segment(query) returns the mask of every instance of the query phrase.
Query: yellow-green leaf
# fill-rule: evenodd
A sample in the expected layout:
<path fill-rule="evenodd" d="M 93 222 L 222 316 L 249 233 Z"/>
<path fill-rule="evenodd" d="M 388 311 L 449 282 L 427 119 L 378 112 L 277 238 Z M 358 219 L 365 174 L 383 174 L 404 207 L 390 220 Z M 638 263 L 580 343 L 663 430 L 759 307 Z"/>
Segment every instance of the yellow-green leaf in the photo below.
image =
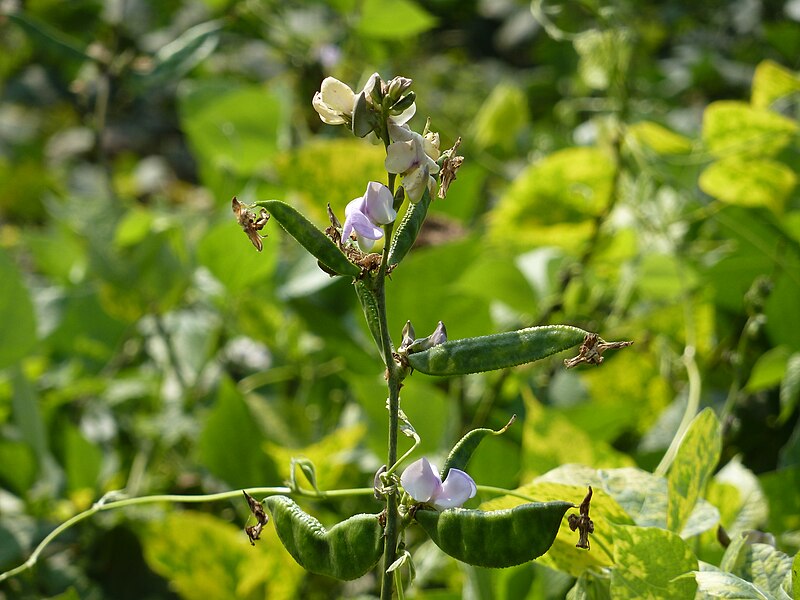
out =
<path fill-rule="evenodd" d="M 677 454 L 668 474 L 668 500 L 667 525 L 669 530 L 679 533 L 684 529 L 697 502 L 702 496 L 708 479 L 712 474 L 717 464 L 721 451 L 721 426 L 712 409 L 706 408 L 693 420 L 682 440 Z"/>
<path fill-rule="evenodd" d="M 631 147 L 644 146 L 659 155 L 684 154 L 692 151 L 692 141 L 683 135 L 676 133 L 657 123 L 650 121 L 641 121 L 628 127 L 626 141 Z"/>
<path fill-rule="evenodd" d="M 697 585 L 693 578 L 679 576 L 688 574 L 699 569 L 697 559 L 681 538 L 672 532 L 657 528 L 617 525 L 614 529 L 614 558 L 615 566 L 612 572 L 611 587 L 611 597 L 620 600 L 630 599 L 669 600 L 680 598 L 694 598 Z"/>
<path fill-rule="evenodd" d="M 706 193 L 726 203 L 744 206 L 765 206 L 777 213 L 782 213 L 784 204 L 796 185 L 797 177 L 793 170 L 781 163 L 773 160 L 738 157 L 729 157 L 713 163 L 702 172 L 699 179 L 699 186 Z"/>
<path fill-rule="evenodd" d="M 551 244 L 572 249 L 579 246 L 590 232 L 592 219 L 607 205 L 612 188 L 614 173 L 613 160 L 599 148 L 580 147 L 561 150 L 524 169 L 511 185 L 491 214 L 489 233 L 493 240 L 504 245 L 513 245 L 523 248 Z"/>
<path fill-rule="evenodd" d="M 756 108 L 744 102 L 734 101 L 718 101 L 709 105 L 704 113 L 702 137 L 705 144 L 714 155 L 720 157 L 737 156 L 772 156 L 787 146 L 798 131 L 798 125 L 796 121 L 762 108 Z"/>
<path fill-rule="evenodd" d="M 757 66 L 754 73 L 752 85 L 751 104 L 757 108 L 768 108 L 773 102 L 790 94 L 800 91 L 800 77 L 795 73 L 771 60 L 764 60 Z"/>

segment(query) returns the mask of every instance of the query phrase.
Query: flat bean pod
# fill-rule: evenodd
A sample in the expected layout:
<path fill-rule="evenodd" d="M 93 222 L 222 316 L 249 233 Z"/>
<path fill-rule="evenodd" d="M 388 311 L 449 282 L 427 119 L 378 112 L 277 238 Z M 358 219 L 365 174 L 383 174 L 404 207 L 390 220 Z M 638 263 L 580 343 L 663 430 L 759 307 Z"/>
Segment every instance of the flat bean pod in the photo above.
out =
<path fill-rule="evenodd" d="M 308 571 L 342 580 L 351 580 L 363 576 L 377 564 L 383 553 L 383 529 L 378 520 L 377 515 L 359 514 L 342 521 L 328 530 L 316 519 L 306 513 L 292 500 L 285 496 L 277 495 L 268 497 L 265 502 L 272 515 L 278 537 L 297 563 Z"/>
<path fill-rule="evenodd" d="M 350 262 L 332 240 L 316 227 L 304 216 L 288 204 L 277 200 L 257 201 L 256 205 L 265 208 L 276 221 L 309 252 L 332 271 L 339 274 L 354 277 L 360 274 L 360 268 Z"/>
<path fill-rule="evenodd" d="M 447 554 L 470 565 L 494 568 L 505 568 L 525 563 L 544 554 L 553 544 L 564 514 L 575 505 L 568 502 L 556 501 L 524 504 L 514 508 L 496 511 L 485 511 L 456 508 L 443 511 L 421 510 L 416 511 L 416 519 L 438 547 Z"/>
<path fill-rule="evenodd" d="M 423 373 L 442 376 L 467 374 L 506 368 L 538 360 L 580 344 L 586 335 L 585 331 L 574 327 L 561 325 L 534 327 L 508 332 L 478 337 L 450 340 L 424 351 L 407 355 L 407 360 L 411 367 Z"/>

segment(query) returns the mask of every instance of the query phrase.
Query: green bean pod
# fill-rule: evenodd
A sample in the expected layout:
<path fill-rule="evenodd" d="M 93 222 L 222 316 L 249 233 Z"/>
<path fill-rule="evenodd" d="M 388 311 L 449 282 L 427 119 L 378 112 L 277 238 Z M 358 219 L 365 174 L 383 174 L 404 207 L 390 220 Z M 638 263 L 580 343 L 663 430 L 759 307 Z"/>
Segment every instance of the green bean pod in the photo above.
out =
<path fill-rule="evenodd" d="M 425 189 L 419 202 L 415 204 L 410 204 L 392 239 L 388 259 L 388 264 L 395 265 L 401 262 L 413 245 L 416 239 L 424 221 L 431 201 L 431 197 L 428 189 Z"/>
<path fill-rule="evenodd" d="M 376 296 L 364 281 L 357 280 L 354 285 L 357 296 L 361 305 L 371 334 L 381 354 L 383 358 L 383 346 L 380 325 L 378 302 Z"/>
<path fill-rule="evenodd" d="M 265 208 L 276 221 L 309 252 L 332 271 L 342 275 L 354 277 L 360 274 L 360 268 L 350 262 L 332 240 L 316 227 L 304 216 L 288 204 L 277 200 L 268 200 L 266 201 L 256 201 L 256 205 Z"/>
<path fill-rule="evenodd" d="M 268 497 L 265 502 L 272 515 L 276 531 L 281 542 L 298 564 L 310 572 L 343 580 L 351 580 L 363 576 L 377 564 L 383 553 L 383 529 L 376 515 L 362 514 L 355 515 L 326 530 L 318 520 L 304 512 L 295 502 L 286 496 L 277 495 Z"/>
<path fill-rule="evenodd" d="M 554 541 L 564 514 L 575 506 L 567 501 L 522 504 L 512 509 L 486 511 L 455 508 L 440 512 L 429 510 L 418 510 L 415 515 L 418 522 L 438 547 L 447 554 L 470 565 L 494 568 L 505 568 L 525 563 L 542 555 L 550 548 Z"/>
<path fill-rule="evenodd" d="M 460 439 L 452 449 L 446 459 L 441 471 L 440 475 L 441 481 L 445 480 L 450 469 L 453 468 L 464 470 L 481 441 L 488 435 L 496 436 L 504 433 L 513 424 L 516 419 L 516 415 L 514 415 L 505 426 L 496 431 L 488 428 L 479 428 L 471 430 Z"/>
<path fill-rule="evenodd" d="M 426 374 L 442 376 L 466 374 L 501 369 L 539 360 L 582 343 L 586 332 L 574 327 L 562 325 L 549 325 L 478 337 L 450 340 L 422 352 L 407 355 L 408 362 L 412 368 Z"/>

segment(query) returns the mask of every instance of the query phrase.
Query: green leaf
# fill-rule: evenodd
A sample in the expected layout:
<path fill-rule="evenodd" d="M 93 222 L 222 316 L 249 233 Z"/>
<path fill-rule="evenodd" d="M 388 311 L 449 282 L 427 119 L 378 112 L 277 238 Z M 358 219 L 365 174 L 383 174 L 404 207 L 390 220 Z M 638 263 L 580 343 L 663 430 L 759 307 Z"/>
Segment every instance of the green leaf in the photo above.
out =
<path fill-rule="evenodd" d="M 243 488 L 262 485 L 272 477 L 278 478 L 274 468 L 262 450 L 263 436 L 251 412 L 244 399 L 229 379 L 225 378 L 221 382 L 214 406 L 206 419 L 197 444 L 198 459 L 211 473 L 235 487 Z"/>
<path fill-rule="evenodd" d="M 278 200 L 256 201 L 256 205 L 266 208 L 272 217 L 310 253 L 331 270 L 342 275 L 356 276 L 360 273 L 360 269 L 348 260 L 339 248 L 321 231 L 314 226 L 310 221 L 291 206 Z"/>
<path fill-rule="evenodd" d="M 432 199 L 429 191 L 426 187 L 419 202 L 415 203 L 410 203 L 403 218 L 397 227 L 391 243 L 388 260 L 388 264 L 395 265 L 401 262 L 412 247 L 422 226 Z"/>
<path fill-rule="evenodd" d="M 566 463 L 575 463 L 595 465 L 602 467 L 633 466 L 634 462 L 631 458 L 611 447 L 608 443 L 598 440 L 571 422 L 562 412 L 545 406 L 533 398 L 526 399 L 522 438 L 522 472 L 527 476 L 539 475 Z"/>
<path fill-rule="evenodd" d="M 5 251 L 0 250 L 0 279 L 4 291 L 0 295 L 0 315 L 2 315 L 2 335 L 0 335 L 0 369 L 10 366 L 26 356 L 35 346 L 37 341 L 35 316 L 32 302 L 27 289 L 17 269 Z"/>
<path fill-rule="evenodd" d="M 567 595 L 566 600 L 612 600 L 610 593 L 610 573 L 587 571 L 580 575 L 572 588 Z"/>
<path fill-rule="evenodd" d="M 430 375 L 447 376 L 474 373 L 512 367 L 542 359 L 580 344 L 587 332 L 574 327 L 558 325 L 531 328 L 478 337 L 447 341 L 428 350 L 408 355 L 408 361 L 412 368 Z"/>
<path fill-rule="evenodd" d="M 574 251 L 591 231 L 591 219 L 602 211 L 607 204 L 612 190 L 615 168 L 608 154 L 599 148 L 581 147 L 560 150 L 528 167 L 520 173 L 490 214 L 490 238 L 499 244 L 527 249 L 551 244 Z"/>
<path fill-rule="evenodd" d="M 440 477 L 442 481 L 444 481 L 450 469 L 454 468 L 464 471 L 470 459 L 480 443 L 488 435 L 495 436 L 503 434 L 515 422 L 516 416 L 515 414 L 505 426 L 498 430 L 494 430 L 486 428 L 478 428 L 470 431 L 460 439 L 452 449 L 447 457 L 441 470 Z"/>
<path fill-rule="evenodd" d="M 528 124 L 529 118 L 527 100 L 523 91 L 515 85 L 510 83 L 501 83 L 496 85 L 479 110 L 472 126 L 474 143 L 482 149 L 498 146 L 508 152 L 512 151 L 515 145 L 517 134 Z"/>
<path fill-rule="evenodd" d="M 277 262 L 277 252 L 268 250 L 259 254 L 247 240 L 241 229 L 230 218 L 226 219 L 207 231 L 197 246 L 197 257 L 200 264 L 206 267 L 217 280 L 224 285 L 228 292 L 234 296 L 247 288 L 270 281 Z M 226 218 L 231 213 L 226 211 Z"/>
<path fill-rule="evenodd" d="M 705 143 L 711 152 L 717 157 L 724 158 L 734 155 L 749 157 L 773 156 L 789 144 L 798 131 L 798 125 L 795 121 L 770 111 L 753 107 L 746 103 L 737 101 L 717 101 L 707 107 L 704 114 L 702 135 Z"/>
<path fill-rule="evenodd" d="M 767 317 L 766 330 L 773 345 L 786 345 L 794 352 L 800 351 L 800 319 L 796 319 L 797 311 L 797 301 L 800 295 L 800 261 L 795 253 L 786 252 L 777 257 L 782 269 L 787 269 L 777 277 L 772 290 L 766 302 L 765 312 Z"/>
<path fill-rule="evenodd" d="M 722 437 L 720 424 L 712 409 L 706 408 L 694 418 L 683 438 L 676 456 L 668 474 L 668 502 L 667 525 L 670 530 L 679 533 L 683 531 L 696 504 L 703 494 L 707 481 L 711 476 L 720 458 Z"/>
<path fill-rule="evenodd" d="M 697 583 L 697 600 L 729 599 L 742 600 L 771 600 L 771 598 L 765 595 L 753 584 L 731 573 L 715 570 L 706 570 L 704 571 L 694 571 L 695 579 Z"/>
<path fill-rule="evenodd" d="M 315 465 L 315 480 L 321 489 L 334 489 L 343 485 L 352 468 L 351 457 L 366 433 L 366 426 L 362 423 L 337 428 L 316 442 L 301 448 L 289 448 L 266 439 L 260 448 L 278 465 L 278 478 L 286 480 L 291 479 L 291 470 L 297 461 L 308 463 Z"/>
<path fill-rule="evenodd" d="M 782 585 L 791 569 L 792 563 L 792 558 L 768 544 L 754 543 L 731 543 L 721 564 L 722 568 L 747 581 L 751 581 L 755 586 L 767 596 L 777 598 L 781 597 Z"/>
<path fill-rule="evenodd" d="M 140 83 L 147 87 L 158 86 L 177 81 L 197 65 L 213 53 L 219 41 L 219 35 L 225 23 L 221 20 L 214 20 L 198 24 L 188 29 L 174 40 L 161 47 L 154 55 L 152 69 L 140 76 Z"/>
<path fill-rule="evenodd" d="M 574 47 L 580 58 L 578 66 L 578 72 L 584 83 L 592 89 L 605 90 L 625 76 L 630 60 L 632 49 L 630 34 L 622 29 L 607 29 L 603 31 L 592 29 L 577 35 L 574 41 Z"/>
<path fill-rule="evenodd" d="M 415 515 L 417 521 L 440 549 L 447 554 L 470 565 L 494 568 L 503 568 L 525 563 L 544 554 L 553 543 L 564 515 L 573 506 L 571 502 L 554 501 L 522 504 L 513 508 L 489 511 L 456 508 L 443 511 L 419 510 Z"/>
<path fill-rule="evenodd" d="M 706 496 L 708 500 L 718 507 L 720 511 L 720 521 L 732 539 L 746 531 L 762 527 L 767 520 L 769 509 L 769 504 L 756 476 L 748 469 L 742 465 L 741 458 L 737 456 L 727 463 L 710 481 Z"/>
<path fill-rule="evenodd" d="M 92 61 L 91 57 L 85 52 L 80 41 L 44 22 L 35 17 L 18 12 L 4 12 L 3 17 L 8 19 L 22 29 L 43 48 L 58 56 L 80 61 Z"/>
<path fill-rule="evenodd" d="M 62 458 L 68 486 L 71 491 L 94 490 L 98 487 L 98 480 L 103 460 L 103 451 L 85 438 L 78 429 L 69 423 L 64 423 L 58 428 L 62 440 L 61 449 L 64 458 Z"/>
<path fill-rule="evenodd" d="M 691 152 L 693 147 L 692 142 L 689 138 L 674 132 L 659 124 L 651 121 L 640 121 L 628 127 L 626 131 L 626 144 L 633 146 L 644 146 L 659 155 L 684 154 Z"/>
<path fill-rule="evenodd" d="M 758 64 L 753 75 L 751 103 L 755 108 L 769 108 L 775 101 L 793 93 L 800 91 L 800 76 L 771 60 L 765 60 Z"/>
<path fill-rule="evenodd" d="M 36 480 L 38 469 L 38 465 L 35 454 L 27 443 L 8 440 L 0 440 L 0 484 L 20 497 L 24 497 Z"/>
<path fill-rule="evenodd" d="M 767 351 L 759 357 L 754 365 L 744 389 L 749 392 L 755 392 L 777 386 L 781 381 L 786 373 L 787 365 L 791 352 L 786 346 L 778 346 Z"/>
<path fill-rule="evenodd" d="M 796 409 L 800 400 L 800 353 L 794 353 L 789 358 L 786 367 L 786 373 L 780 387 L 780 399 L 781 411 L 778 419 L 780 423 L 785 423 Z"/>
<path fill-rule="evenodd" d="M 289 558 L 283 550 L 272 526 L 265 527 L 261 538 L 255 547 L 250 547 L 241 528 L 209 514 L 193 511 L 170 513 L 165 519 L 150 523 L 140 534 L 144 556 L 151 569 L 169 581 L 171 587 L 187 600 L 227 600 L 231 598 L 246 600 L 291 600 L 299 595 L 299 587 L 307 574 Z"/>
<path fill-rule="evenodd" d="M 436 19 L 416 3 L 410 0 L 365 0 L 362 5 L 360 19 L 356 28 L 363 36 L 385 40 L 401 40 L 415 36 L 434 27 L 436 23 Z"/>
<path fill-rule="evenodd" d="M 678 598 L 694 598 L 697 585 L 694 579 L 679 577 L 697 570 L 698 566 L 697 559 L 679 536 L 667 530 L 620 525 L 615 525 L 613 529 L 614 535 L 614 567 L 611 578 L 611 596 L 619 600 L 644 598 L 670 600 Z"/>
<path fill-rule="evenodd" d="M 699 186 L 705 193 L 729 204 L 754 207 L 763 206 L 769 208 L 778 214 L 782 213 L 786 201 L 795 187 L 797 178 L 793 170 L 782 163 L 773 160 L 748 157 L 734 156 L 714 162 L 701 173 L 699 180 Z"/>
<path fill-rule="evenodd" d="M 236 189 L 231 190 L 231 174 L 249 177 L 269 166 L 277 150 L 278 137 L 285 113 L 284 101 L 277 93 L 261 85 L 244 86 L 226 81 L 185 82 L 179 90 L 179 108 L 181 123 L 198 164 L 202 180 L 221 196 L 229 198 L 236 193 Z"/>

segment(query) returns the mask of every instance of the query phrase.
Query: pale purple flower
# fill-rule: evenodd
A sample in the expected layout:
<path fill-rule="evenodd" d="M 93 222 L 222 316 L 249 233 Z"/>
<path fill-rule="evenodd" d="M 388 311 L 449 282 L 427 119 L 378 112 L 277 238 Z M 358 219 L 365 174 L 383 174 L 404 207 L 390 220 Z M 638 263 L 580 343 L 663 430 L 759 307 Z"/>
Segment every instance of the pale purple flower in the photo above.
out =
<path fill-rule="evenodd" d="M 393 207 L 394 199 L 390 189 L 386 186 L 378 182 L 371 181 L 368 184 L 364 195 L 349 202 L 345 210 L 345 220 L 342 232 L 342 239 L 348 240 L 352 232 L 356 233 L 359 246 L 366 251 L 371 249 L 375 241 L 383 237 L 384 233 L 381 226 L 391 223 L 396 219 L 397 214 Z"/>
<path fill-rule="evenodd" d="M 453 468 L 449 469 L 447 476 L 443 483 L 427 459 L 423 457 L 407 467 L 401 475 L 401 483 L 405 492 L 418 502 L 430 503 L 438 510 L 457 507 L 476 495 L 477 489 L 475 482 L 468 474 L 461 470 Z"/>

